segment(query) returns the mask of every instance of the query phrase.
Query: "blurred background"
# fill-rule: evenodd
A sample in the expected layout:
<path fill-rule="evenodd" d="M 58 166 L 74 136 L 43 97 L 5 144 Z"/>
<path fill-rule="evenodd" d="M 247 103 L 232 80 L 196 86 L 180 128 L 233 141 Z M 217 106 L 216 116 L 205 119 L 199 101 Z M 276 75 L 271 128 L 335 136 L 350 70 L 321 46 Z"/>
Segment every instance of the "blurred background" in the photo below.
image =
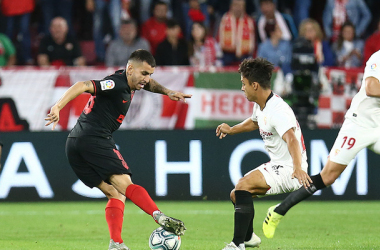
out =
<path fill-rule="evenodd" d="M 248 102 L 241 91 L 240 75 L 236 72 L 240 62 L 247 57 L 265 57 L 276 66 L 272 79 L 272 89 L 287 101 L 296 114 L 303 131 L 308 153 L 310 174 L 317 174 L 322 168 L 352 99 L 360 88 L 365 64 L 371 54 L 380 49 L 380 2 L 372 0 L 184 0 L 18 0 L 1 0 L 0 37 L 0 140 L 3 144 L 1 160 L 0 187 L 0 201 L 32 201 L 53 200 L 68 201 L 101 199 L 105 197 L 98 191 L 86 188 L 71 171 L 64 153 L 65 138 L 88 101 L 89 95 L 84 93 L 68 104 L 61 112 L 60 122 L 53 133 L 43 120 L 50 108 L 71 85 L 78 81 L 102 78 L 125 66 L 131 52 L 137 49 L 147 49 L 156 57 L 157 65 L 153 78 L 169 88 L 194 95 L 187 103 L 171 102 L 167 97 L 143 91 L 138 92 L 119 131 L 115 133 L 115 140 L 126 160 L 133 170 L 135 182 L 147 188 L 155 199 L 170 200 L 228 200 L 230 190 L 243 174 L 269 159 L 257 132 L 229 137 L 221 141 L 214 134 L 217 125 L 224 122 L 234 125 L 250 116 L 253 104 Z M 355 159 L 332 188 L 315 195 L 314 199 L 379 199 L 380 185 L 376 179 L 380 169 L 368 167 L 375 164 L 376 156 L 365 149 Z"/>

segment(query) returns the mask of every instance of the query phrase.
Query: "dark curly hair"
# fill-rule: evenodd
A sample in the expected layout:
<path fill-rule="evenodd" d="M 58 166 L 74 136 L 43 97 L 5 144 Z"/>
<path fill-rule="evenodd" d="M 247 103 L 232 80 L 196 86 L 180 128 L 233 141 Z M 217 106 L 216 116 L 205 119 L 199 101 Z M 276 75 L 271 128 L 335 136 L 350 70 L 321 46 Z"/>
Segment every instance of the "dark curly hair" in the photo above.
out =
<path fill-rule="evenodd" d="M 271 87 L 271 79 L 274 68 L 273 64 L 263 58 L 259 57 L 254 59 L 252 58 L 244 59 L 240 65 L 239 66 L 239 72 L 243 77 L 248 79 L 250 85 L 254 82 L 258 82 L 260 86 L 264 89 L 270 89 Z"/>

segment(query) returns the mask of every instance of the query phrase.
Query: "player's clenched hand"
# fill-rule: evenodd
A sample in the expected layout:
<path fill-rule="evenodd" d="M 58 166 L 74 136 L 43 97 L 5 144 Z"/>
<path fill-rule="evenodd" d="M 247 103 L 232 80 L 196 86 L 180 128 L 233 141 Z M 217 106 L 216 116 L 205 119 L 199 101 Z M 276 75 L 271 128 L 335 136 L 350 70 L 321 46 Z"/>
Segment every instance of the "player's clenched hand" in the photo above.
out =
<path fill-rule="evenodd" d="M 300 184 L 304 186 L 305 188 L 309 187 L 312 182 L 311 178 L 309 176 L 306 172 L 299 168 L 295 168 L 293 173 L 292 175 L 292 179 L 295 178 L 297 178 Z"/>
<path fill-rule="evenodd" d="M 178 101 L 182 100 L 182 101 L 186 102 L 186 99 L 184 98 L 190 98 L 193 96 L 189 94 L 185 94 L 181 92 L 173 91 L 168 94 L 168 95 L 170 99 L 174 101 Z"/>
<path fill-rule="evenodd" d="M 230 132 L 231 128 L 228 124 L 224 123 L 220 124 L 216 129 L 216 136 L 220 138 L 218 139 L 222 139 Z"/>
<path fill-rule="evenodd" d="M 44 125 L 47 126 L 48 126 L 53 123 L 52 131 L 53 129 L 54 131 L 55 127 L 59 121 L 59 111 L 60 111 L 58 107 L 54 105 L 51 109 L 50 112 L 45 119 L 47 121 L 49 121 Z"/>

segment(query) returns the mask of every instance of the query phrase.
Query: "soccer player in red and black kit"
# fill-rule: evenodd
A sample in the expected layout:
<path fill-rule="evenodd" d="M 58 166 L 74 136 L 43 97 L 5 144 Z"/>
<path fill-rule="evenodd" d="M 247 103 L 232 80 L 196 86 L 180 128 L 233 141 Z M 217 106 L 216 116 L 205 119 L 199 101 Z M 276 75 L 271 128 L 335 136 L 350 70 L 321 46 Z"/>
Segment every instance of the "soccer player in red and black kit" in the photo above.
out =
<path fill-rule="evenodd" d="M 70 164 L 76 174 L 83 183 L 92 188 L 97 186 L 109 199 L 105 212 L 111 238 L 108 250 L 128 250 L 121 237 L 125 201 L 126 197 L 148 214 L 152 216 L 156 222 L 167 230 L 181 236 L 186 229 L 182 221 L 167 216 L 162 213 L 144 188 L 131 182 L 131 170 L 116 147 L 112 136 L 113 132 L 119 128 L 129 108 L 135 91 L 143 89 L 152 92 L 167 95 L 171 100 L 178 101 L 192 97 L 190 95 L 168 89 L 161 85 L 151 78 L 156 65 L 154 57 L 147 50 L 137 50 L 131 54 L 125 70 L 119 70 L 99 81 L 95 80 L 78 82 L 65 92 L 58 102 L 52 108 L 46 119 L 46 126 L 53 124 L 53 131 L 59 120 L 59 112 L 65 105 L 83 92 L 91 93 L 92 95 L 74 127 L 68 137 L 66 144 L 66 154 Z"/>

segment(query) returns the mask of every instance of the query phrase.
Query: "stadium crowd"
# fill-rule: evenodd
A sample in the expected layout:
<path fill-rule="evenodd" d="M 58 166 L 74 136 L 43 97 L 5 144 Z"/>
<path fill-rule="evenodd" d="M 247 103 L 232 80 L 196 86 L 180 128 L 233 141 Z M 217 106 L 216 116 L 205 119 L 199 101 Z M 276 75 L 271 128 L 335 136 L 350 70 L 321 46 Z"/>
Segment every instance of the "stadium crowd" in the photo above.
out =
<path fill-rule="evenodd" d="M 0 33 L 0 66 L 21 65 L 75 65 L 79 66 L 88 65 L 123 66 L 133 51 L 139 48 L 150 50 L 155 57 L 158 65 L 224 66 L 237 65 L 243 58 L 260 56 L 265 58 L 279 67 L 286 73 L 291 71 L 293 45 L 305 40 L 302 46 L 311 48 L 318 65 L 349 68 L 362 66 L 371 54 L 380 49 L 380 20 L 379 16 L 380 2 L 375 0 L 161 0 L 18 0 L 1 0 Z"/>

